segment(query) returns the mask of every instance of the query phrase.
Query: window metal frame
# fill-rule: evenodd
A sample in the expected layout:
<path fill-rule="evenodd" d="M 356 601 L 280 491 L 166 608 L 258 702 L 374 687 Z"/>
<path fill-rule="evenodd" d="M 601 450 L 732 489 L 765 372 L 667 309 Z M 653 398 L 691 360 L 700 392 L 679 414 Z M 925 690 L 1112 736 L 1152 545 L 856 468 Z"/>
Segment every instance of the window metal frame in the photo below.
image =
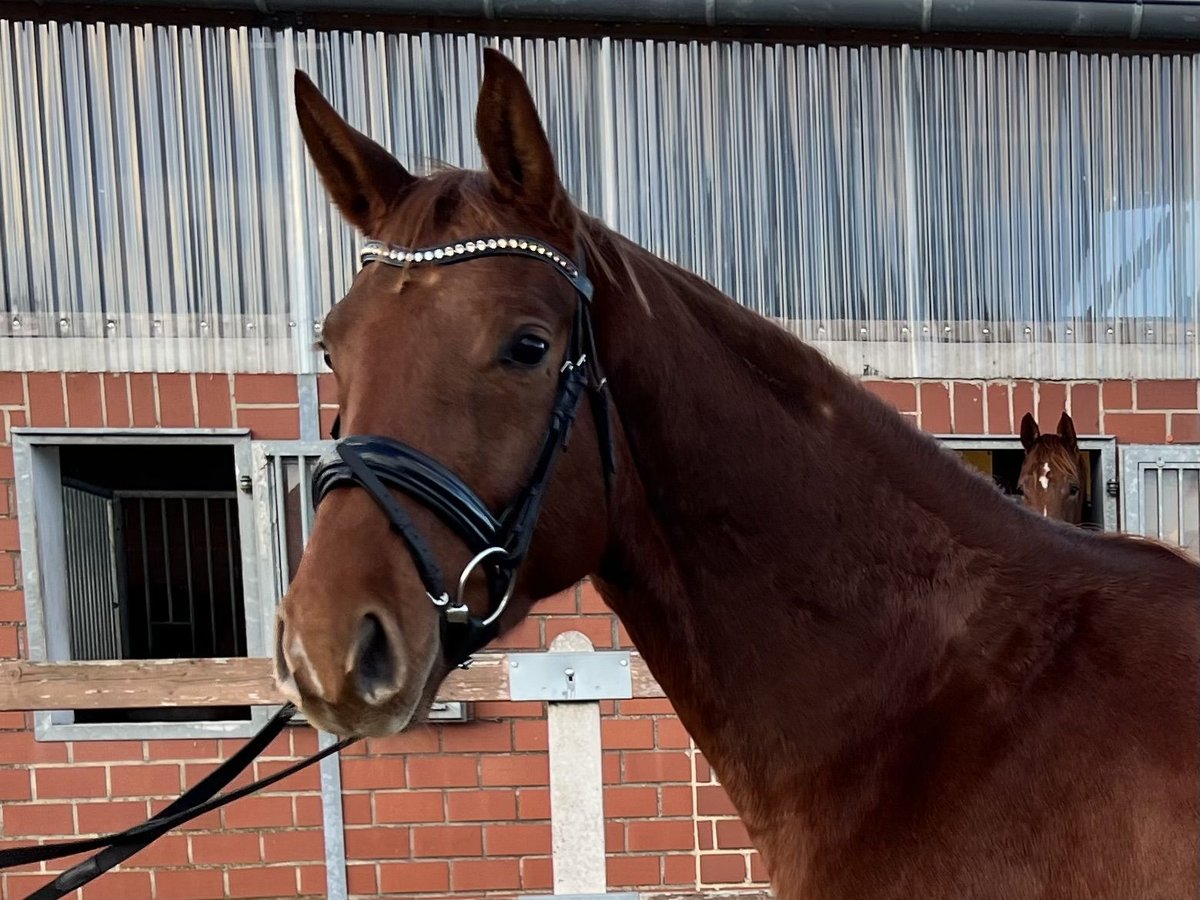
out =
<path fill-rule="evenodd" d="M 249 428 L 45 428 L 13 427 L 12 437 L 29 660 L 38 661 L 70 660 L 70 632 L 66 616 L 65 565 L 54 564 L 65 555 L 58 449 L 65 446 L 114 445 L 211 445 L 232 447 L 238 488 L 237 497 L 247 656 L 256 657 L 270 656 L 269 636 L 276 598 L 263 595 L 257 552 L 253 496 L 240 488 L 244 477 L 251 476 L 252 443 Z M 248 720 L 181 722 L 75 723 L 72 710 L 34 711 L 34 731 L 37 741 L 246 737 L 257 732 L 277 706 L 251 706 Z"/>
<path fill-rule="evenodd" d="M 1200 469 L 1200 444 L 1122 444 L 1121 449 L 1122 515 L 1122 531 L 1142 535 L 1146 526 L 1143 515 L 1142 492 L 1142 471 L 1147 468 Z M 1158 535 L 1147 535 L 1156 539 Z"/>

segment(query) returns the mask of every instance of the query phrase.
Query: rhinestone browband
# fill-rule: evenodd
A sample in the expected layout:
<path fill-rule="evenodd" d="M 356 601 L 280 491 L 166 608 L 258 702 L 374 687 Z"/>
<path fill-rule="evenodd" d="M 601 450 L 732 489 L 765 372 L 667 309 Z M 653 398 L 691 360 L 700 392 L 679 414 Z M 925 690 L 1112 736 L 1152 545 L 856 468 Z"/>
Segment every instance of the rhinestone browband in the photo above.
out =
<path fill-rule="evenodd" d="M 544 261 L 565 277 L 590 301 L 593 285 L 571 260 L 551 245 L 527 237 L 484 237 L 428 248 L 407 248 L 372 239 L 365 242 L 359 252 L 360 265 L 375 262 L 401 267 L 420 264 L 448 264 L 474 258 L 502 255 L 520 255 Z"/>

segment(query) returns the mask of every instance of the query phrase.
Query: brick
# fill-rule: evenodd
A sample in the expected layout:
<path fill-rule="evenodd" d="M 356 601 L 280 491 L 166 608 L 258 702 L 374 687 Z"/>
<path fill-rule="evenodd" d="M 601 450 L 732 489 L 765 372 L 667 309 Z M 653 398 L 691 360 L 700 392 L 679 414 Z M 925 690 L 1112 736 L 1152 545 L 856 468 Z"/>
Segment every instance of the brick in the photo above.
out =
<path fill-rule="evenodd" d="M 1094 435 L 1100 433 L 1100 389 L 1098 383 L 1084 383 L 1071 384 L 1070 395 L 1070 413 L 1077 435 Z"/>
<path fill-rule="evenodd" d="M 177 826 L 178 830 L 190 832 L 198 832 L 219 831 L 223 828 L 220 809 L 203 814 L 187 822 Z M 150 814 L 157 815 L 174 801 L 170 799 L 160 798 L 149 800 Z"/>
<path fill-rule="evenodd" d="M 477 856 L 482 853 L 482 828 L 477 825 L 454 825 L 448 826 L 427 825 L 414 827 L 412 836 L 413 856 L 431 858 Z"/>
<path fill-rule="evenodd" d="M 68 421 L 71 427 L 102 427 L 104 423 L 104 412 L 102 408 L 101 387 L 100 377 L 95 373 L 68 373 L 66 377 L 67 409 Z"/>
<path fill-rule="evenodd" d="M 184 784 L 185 789 L 193 787 L 205 777 L 217 769 L 219 763 L 213 762 L 189 763 L 183 764 Z M 249 784 L 253 781 L 253 766 L 241 773 L 231 781 L 230 788 L 239 788 Z"/>
<path fill-rule="evenodd" d="M 320 791 L 320 771 L 318 767 L 313 766 L 291 775 L 276 784 L 274 790 L 287 791 Z M 294 764 L 294 760 L 258 760 L 253 767 L 254 779 L 260 779 L 272 776 Z"/>
<path fill-rule="evenodd" d="M 1168 440 L 1177 443 L 1200 443 L 1200 415 L 1191 413 L 1173 413 L 1170 418 L 1170 425 Z"/>
<path fill-rule="evenodd" d="M 1101 386 L 1102 394 L 1102 409 L 1107 410 L 1127 410 L 1133 408 L 1133 384 L 1128 381 L 1104 381 Z"/>
<path fill-rule="evenodd" d="M 690 736 L 680 721 L 673 717 L 668 718 L 659 718 L 655 720 L 655 746 L 661 749 L 688 749 L 691 745 Z"/>
<path fill-rule="evenodd" d="M 20 544 L 19 524 L 17 518 L 0 518 L 0 551 L 20 551 Z M 2 573 L 5 577 L 5 581 L 10 584 L 15 580 L 15 558 L 11 556 L 6 556 L 4 561 L 5 567 Z"/>
<path fill-rule="evenodd" d="M 451 886 L 455 892 L 514 889 L 521 887 L 519 866 L 517 859 L 504 859 L 498 860 L 488 859 L 486 860 L 456 860 L 450 864 Z"/>
<path fill-rule="evenodd" d="M 104 876 L 84 887 L 82 891 L 82 900 L 128 900 L 135 897 L 149 897 L 151 890 L 151 874 L 147 871 L 135 871 L 118 870 L 106 872 Z"/>
<path fill-rule="evenodd" d="M 384 863 L 379 866 L 379 891 L 386 894 L 391 893 L 427 895 L 450 890 L 450 867 L 446 861 L 424 862 Z"/>
<path fill-rule="evenodd" d="M 232 394 L 229 376 L 224 374 L 198 374 L 194 376 L 197 405 L 197 419 L 200 427 L 209 428 L 221 428 L 230 427 L 232 423 Z"/>
<path fill-rule="evenodd" d="M 66 425 L 66 413 L 63 394 L 63 379 L 59 373 L 32 372 L 27 375 L 28 383 L 30 424 L 40 427 L 61 427 Z"/>
<path fill-rule="evenodd" d="M 479 785 L 478 762 L 475 756 L 464 757 L 438 756 L 425 757 L 415 756 L 407 759 L 407 774 L 408 784 L 414 788 L 441 787 L 472 787 Z"/>
<path fill-rule="evenodd" d="M 207 900 L 224 895 L 224 878 L 222 869 L 205 869 L 189 867 L 185 870 L 159 870 L 154 873 L 155 889 L 154 900 Z"/>
<path fill-rule="evenodd" d="M 513 731 L 514 735 L 513 748 L 518 751 L 548 751 L 548 728 L 546 720 L 536 720 L 534 721 L 517 721 L 513 723 Z"/>
<path fill-rule="evenodd" d="M 1161 443 L 1166 441 L 1166 417 L 1164 413 L 1106 413 L 1104 419 L 1104 429 L 1106 434 L 1115 436 L 1122 441 L 1134 443 Z"/>
<path fill-rule="evenodd" d="M 1137 408 L 1141 410 L 1174 409 L 1196 410 L 1198 406 L 1198 379 L 1180 379 L 1178 380 L 1145 380 L 1136 383 Z"/>
<path fill-rule="evenodd" d="M 442 732 L 441 738 L 442 750 L 446 752 L 506 752 L 513 749 L 512 723 L 508 721 L 477 721 L 477 722 L 446 727 Z"/>
<path fill-rule="evenodd" d="M 345 835 L 346 850 L 348 857 L 361 860 L 406 858 L 410 857 L 410 830 L 406 827 L 393 826 L 383 827 L 374 826 L 366 828 L 347 828 Z"/>
<path fill-rule="evenodd" d="M 31 727 L 31 723 L 27 719 L 26 713 L 21 711 L 0 711 L 0 730 L 21 730 Z"/>
<path fill-rule="evenodd" d="M 263 858 L 266 862 L 277 862 L 294 861 L 299 862 L 325 860 L 324 834 L 320 829 L 274 831 L 262 834 Z"/>
<path fill-rule="evenodd" d="M 402 733 L 382 738 L 372 738 L 367 741 L 367 756 L 405 755 L 412 753 L 437 753 L 440 748 L 438 729 L 428 724 L 424 724 Z"/>
<path fill-rule="evenodd" d="M 551 854 L 551 828 L 549 824 L 501 824 L 484 826 L 484 844 L 485 852 L 488 857 L 503 856 L 519 856 L 527 853 L 544 854 Z"/>
<path fill-rule="evenodd" d="M 239 405 L 263 404 L 268 405 L 298 405 L 298 385 L 296 376 L 289 374 L 239 374 L 234 377 L 234 391 L 235 402 Z"/>
<path fill-rule="evenodd" d="M 342 783 L 345 790 L 361 790 L 375 788 L 402 788 L 406 786 L 404 767 L 402 761 L 393 758 L 375 759 L 370 758 L 360 759 L 347 758 L 341 761 Z"/>
<path fill-rule="evenodd" d="M 171 796 L 178 795 L 181 789 L 181 779 L 180 766 L 176 764 L 141 764 L 133 766 L 113 766 L 111 770 L 112 796 Z"/>
<path fill-rule="evenodd" d="M 624 625 L 619 620 L 615 622 L 616 628 L 616 647 L 622 649 L 636 649 L 632 639 Z"/>
<path fill-rule="evenodd" d="M 913 412 L 917 411 L 917 392 L 916 385 L 911 382 L 886 380 L 862 380 L 863 387 L 896 409 L 902 411 Z"/>
<path fill-rule="evenodd" d="M 0 759 L 7 763 L 67 763 L 67 745 L 61 742 L 47 741 L 35 741 L 31 732 L 11 732 L 9 733 L 0 733 Z"/>
<path fill-rule="evenodd" d="M 294 819 L 297 827 L 321 825 L 324 821 L 321 798 L 317 796 L 301 796 L 293 797 Z M 368 801 L 368 822 L 370 821 Z"/>
<path fill-rule="evenodd" d="M 538 857 L 522 856 L 519 862 L 521 875 L 521 886 L 524 891 L 535 890 L 547 891 L 551 890 L 553 882 L 552 858 L 548 857 Z"/>
<path fill-rule="evenodd" d="M 671 850 L 689 850 L 693 848 L 695 839 L 693 825 L 690 820 L 673 821 L 661 820 L 659 821 L 630 821 L 626 829 L 626 837 L 628 849 L 633 852 Z"/>
<path fill-rule="evenodd" d="M 152 761 L 159 760 L 220 760 L 221 756 L 218 741 L 213 739 L 196 739 L 192 740 L 147 741 L 147 759 Z"/>
<path fill-rule="evenodd" d="M 122 373 L 105 373 L 101 378 L 104 401 L 105 423 L 108 427 L 117 428 L 122 428 L 130 426 L 132 419 L 130 406 L 129 387 L 127 376 Z"/>
<path fill-rule="evenodd" d="M 695 858 L 691 855 L 668 854 L 663 857 L 663 882 L 667 885 L 690 886 L 694 885 L 696 877 Z"/>
<path fill-rule="evenodd" d="M 699 815 L 710 816 L 737 815 L 737 811 L 723 787 L 715 785 L 713 786 L 702 786 L 697 789 L 697 811 Z"/>
<path fill-rule="evenodd" d="M 754 846 L 743 822 L 737 818 L 716 822 L 716 835 L 718 849 L 748 849 Z"/>
<path fill-rule="evenodd" d="M 594 585 L 589 581 L 583 581 L 579 587 L 580 601 L 579 606 L 580 612 L 584 614 L 595 614 L 612 613 Z"/>
<path fill-rule="evenodd" d="M 536 616 L 530 616 L 498 637 L 488 648 L 498 649 L 540 649 L 543 645 L 541 633 L 543 619 Z"/>
<path fill-rule="evenodd" d="M 160 419 L 163 427 L 182 427 L 189 428 L 196 426 L 196 417 L 193 402 L 191 375 L 180 373 L 159 373 L 157 377 Z"/>
<path fill-rule="evenodd" d="M 545 718 L 546 708 L 544 701 L 480 701 L 475 703 L 475 710 L 477 718 Z M 490 649 L 497 645 L 489 645 Z"/>
<path fill-rule="evenodd" d="M 517 791 L 518 813 L 519 818 L 523 820 L 541 820 L 550 818 L 550 807 L 549 790 L 545 788 L 522 788 Z"/>
<path fill-rule="evenodd" d="M 675 716 L 675 710 L 669 701 L 665 699 L 631 699 L 620 701 L 618 709 L 621 715 L 627 716 L 644 715 L 658 715 Z"/>
<path fill-rule="evenodd" d="M 987 383 L 986 388 L 987 422 L 987 434 L 1008 435 L 1013 433 L 1013 429 L 1009 406 L 1010 400 L 1009 385 L 1005 383 Z"/>
<path fill-rule="evenodd" d="M 145 800 L 121 801 L 105 800 L 102 802 L 76 803 L 76 813 L 79 834 L 101 834 L 123 829 L 139 824 L 148 818 L 149 810 Z"/>
<path fill-rule="evenodd" d="M 49 804 L 39 803 L 37 804 L 6 804 L 4 808 L 4 828 L 6 836 L 13 837 L 32 835 L 68 835 L 74 833 L 74 821 L 71 804 L 59 803 Z"/>
<path fill-rule="evenodd" d="M 24 381 L 21 372 L 0 372 L 0 405 L 7 406 L 25 406 Z"/>
<path fill-rule="evenodd" d="M 512 790 L 484 790 L 486 791 L 450 792 L 446 793 L 446 802 L 449 821 L 454 822 L 507 821 L 517 818 L 516 792 Z"/>
<path fill-rule="evenodd" d="M 35 770 L 35 783 L 37 798 L 42 799 L 65 799 L 103 797 L 107 794 L 106 773 L 104 767 L 72 767 L 70 768 L 40 768 Z"/>
<path fill-rule="evenodd" d="M 182 834 L 168 834 L 154 841 L 151 845 L 137 853 L 132 864 L 137 867 L 150 869 L 169 866 L 184 866 L 189 865 L 188 837 Z M 106 833 L 115 829 L 109 825 L 102 830 Z M 137 821 L 142 822 L 147 816 L 143 815 Z"/>
<path fill-rule="evenodd" d="M 344 794 L 342 804 L 344 822 L 349 825 L 362 825 L 371 824 L 373 820 L 371 800 L 371 794 Z M 323 821 L 318 818 L 318 822 Z"/>
<path fill-rule="evenodd" d="M 11 433 L 13 428 L 28 425 L 28 418 L 25 410 L 12 409 L 4 411 L 3 418 L 5 428 L 2 442 L 7 443 L 11 442 Z M 9 463 L 0 471 L 4 471 L 4 477 L 12 477 L 13 471 L 10 454 Z"/>
<path fill-rule="evenodd" d="M 692 765 L 688 754 L 680 752 L 653 751 L 655 752 L 631 752 L 623 754 L 622 764 L 622 774 L 625 783 L 691 782 Z"/>
<path fill-rule="evenodd" d="M 602 746 L 607 749 L 653 749 L 655 745 L 653 719 L 601 719 L 601 732 Z"/>
<path fill-rule="evenodd" d="M 373 896 L 379 893 L 376 865 L 372 863 L 356 865 L 352 864 L 346 865 L 348 892 L 353 895 L 366 895 Z M 316 893 L 323 896 L 325 890 L 324 881 L 324 872 L 322 872 L 322 881 L 317 891 L 307 891 L 307 893 Z"/>
<path fill-rule="evenodd" d="M 625 839 L 625 823 L 617 821 L 608 821 L 604 823 L 605 835 L 605 844 L 606 852 L 610 854 L 617 853 L 622 853 L 626 850 Z"/>
<path fill-rule="evenodd" d="M 552 614 L 573 615 L 578 614 L 578 596 L 577 585 L 552 596 L 541 600 L 534 606 L 533 610 L 536 614 L 543 615 Z"/>
<path fill-rule="evenodd" d="M 227 896 L 233 898 L 249 897 L 260 898 L 273 898 L 297 896 L 296 874 L 293 866 L 270 868 L 235 868 L 227 871 L 229 887 Z"/>
<path fill-rule="evenodd" d="M 740 884 L 746 880 L 746 858 L 739 854 L 715 854 L 700 856 L 700 882 L 705 885 L 732 884 Z"/>
<path fill-rule="evenodd" d="M 691 786 L 673 786 L 667 785 L 660 789 L 660 802 L 661 814 L 666 817 L 673 816 L 693 816 L 693 798 Z"/>
<path fill-rule="evenodd" d="M 320 436 L 324 438 L 332 435 L 333 425 L 336 420 L 338 412 L 338 409 L 322 408 L 319 411 L 319 424 Z"/>
<path fill-rule="evenodd" d="M 1046 431 L 1052 431 L 1056 425 L 1063 412 L 1067 407 L 1067 384 L 1060 382 L 1041 382 L 1038 388 L 1038 400 L 1036 417 L 1041 428 Z"/>
<path fill-rule="evenodd" d="M 255 829 L 291 826 L 293 822 L 291 798 L 282 796 L 254 796 L 244 798 L 226 807 L 223 811 L 225 828 L 251 828 Z"/>
<path fill-rule="evenodd" d="M 0 626 L 0 658 L 17 658 L 21 656 L 20 643 L 18 632 L 18 626 L 13 625 L 9 626 Z"/>
<path fill-rule="evenodd" d="M 217 834 L 196 834 L 190 836 L 192 860 L 199 864 L 216 864 L 220 865 L 233 864 L 256 863 L 262 860 L 258 840 L 241 834 Z"/>
<path fill-rule="evenodd" d="M 549 773 L 548 756 L 544 754 L 514 754 L 503 756 L 485 756 L 480 761 L 481 783 L 486 786 L 506 786 L 545 785 L 549 784 Z"/>
<path fill-rule="evenodd" d="M 697 843 L 700 850 L 711 850 L 715 849 L 715 837 L 714 822 L 710 820 L 696 820 Z"/>
<path fill-rule="evenodd" d="M 157 403 L 155 397 L 154 376 L 146 373 L 134 373 L 129 376 L 129 387 L 132 418 L 132 424 L 136 427 L 153 427 L 158 425 Z"/>
<path fill-rule="evenodd" d="M 30 779 L 30 770 L 23 768 L 14 768 L 12 769 L 0 769 L 0 801 L 13 801 L 30 800 L 32 797 Z"/>
<path fill-rule="evenodd" d="M 324 372 L 317 375 L 317 381 L 318 401 L 320 406 L 337 406 L 339 402 L 337 379 L 336 375 L 332 373 Z"/>
<path fill-rule="evenodd" d="M 375 822 L 380 823 L 398 823 L 443 822 L 446 816 L 444 803 L 454 797 L 478 797 L 476 792 L 458 793 L 445 793 L 438 791 L 428 791 L 420 792 L 407 791 L 403 792 L 374 792 Z"/>
<path fill-rule="evenodd" d="M 919 388 L 920 408 L 920 425 L 925 431 L 936 434 L 949 434 L 952 429 L 950 394 L 947 385 L 937 382 L 922 382 Z"/>
<path fill-rule="evenodd" d="M 954 433 L 961 435 L 968 434 L 976 435 L 984 433 L 983 388 L 981 384 L 966 382 L 954 382 L 952 394 L 952 423 Z"/>
<path fill-rule="evenodd" d="M 1017 381 L 1012 386 L 1012 416 L 1014 429 L 1019 428 L 1019 423 L 1026 412 L 1036 414 L 1034 396 L 1034 383 L 1027 381 Z"/>
<path fill-rule="evenodd" d="M 142 741 L 120 740 L 107 740 L 105 741 L 79 741 L 72 745 L 72 761 L 76 763 L 83 762 L 104 762 L 143 761 L 145 754 Z M 151 742 L 151 746 L 155 746 L 158 742 Z"/>
<path fill-rule="evenodd" d="M 8 532 L 0 540 L 0 585 L 6 587 L 16 587 L 19 581 L 17 573 L 17 554 L 13 552 L 5 552 L 6 549 L 13 550 L 18 549 L 13 547 L 5 548 L 5 543 L 19 543 L 19 536 Z M 14 522 L 17 520 L 0 520 Z"/>
<path fill-rule="evenodd" d="M 602 784 L 607 785 L 617 784 L 622 781 L 621 774 L 621 751 L 606 751 L 602 753 Z"/>
<path fill-rule="evenodd" d="M 759 854 L 756 852 L 750 854 L 750 877 L 753 882 L 760 884 L 767 884 L 769 881 L 769 874 L 765 863 Z"/>
<path fill-rule="evenodd" d="M 658 815 L 658 791 L 653 787 L 612 786 L 604 790 L 604 810 L 606 818 L 652 818 Z"/>
<path fill-rule="evenodd" d="M 611 616 L 589 616 L 578 618 L 548 618 L 544 624 L 545 645 L 549 646 L 558 635 L 570 631 L 578 631 L 585 635 L 596 648 L 609 648 L 613 646 L 613 620 Z"/>
<path fill-rule="evenodd" d="M 628 856 L 609 856 L 606 861 L 607 880 L 609 887 L 636 888 L 653 888 L 662 884 L 659 860 L 657 856 L 632 857 Z"/>
<path fill-rule="evenodd" d="M 255 439 L 279 440 L 296 439 L 299 435 L 299 417 L 298 408 L 272 408 L 250 407 L 236 410 L 237 427 L 249 428 Z"/>

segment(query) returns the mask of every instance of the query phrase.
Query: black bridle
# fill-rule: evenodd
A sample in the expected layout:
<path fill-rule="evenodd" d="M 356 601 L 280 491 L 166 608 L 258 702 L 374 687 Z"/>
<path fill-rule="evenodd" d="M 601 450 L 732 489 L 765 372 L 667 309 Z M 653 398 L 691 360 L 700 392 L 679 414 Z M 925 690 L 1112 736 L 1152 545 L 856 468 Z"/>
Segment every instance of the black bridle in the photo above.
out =
<path fill-rule="evenodd" d="M 339 436 L 337 419 L 334 424 L 335 447 L 319 462 L 313 474 L 313 494 L 316 505 L 334 488 L 356 486 L 366 489 L 387 517 L 391 528 L 406 544 L 428 598 L 439 613 L 443 657 L 449 665 L 466 667 L 472 655 L 497 635 L 500 618 L 514 590 L 519 566 L 525 560 L 557 458 L 567 445 L 581 397 L 586 389 L 591 397 L 607 486 L 615 472 L 607 383 L 598 363 L 590 306 L 593 287 L 583 269 L 547 242 L 521 236 L 477 238 L 436 247 L 409 249 L 369 240 L 359 254 L 363 265 L 376 261 L 391 266 L 446 265 L 489 256 L 520 256 L 542 261 L 568 280 L 577 293 L 577 303 L 547 429 L 525 485 L 503 513 L 496 517 L 470 487 L 445 466 L 397 439 L 371 435 Z M 389 489 L 400 490 L 434 512 L 466 545 L 472 554 L 451 594 L 427 542 Z M 471 613 L 464 596 L 468 578 L 477 567 L 485 573 L 489 606 L 483 617 Z"/>
<path fill-rule="evenodd" d="M 562 359 L 558 385 L 548 427 L 526 483 L 504 512 L 497 517 L 455 473 L 401 441 L 379 436 L 339 436 L 337 420 L 333 427 L 334 449 L 319 462 L 313 474 L 313 495 L 317 504 L 334 488 L 360 486 L 368 491 L 387 516 L 391 528 L 405 541 L 429 599 L 439 611 L 443 656 L 448 664 L 466 667 L 471 656 L 497 634 L 500 617 L 512 595 L 519 567 L 527 554 L 557 457 L 566 448 L 580 399 L 586 389 L 591 396 L 607 490 L 615 471 L 607 384 L 598 363 L 590 309 L 592 286 L 583 269 L 548 243 L 520 236 L 478 238 L 439 247 L 411 250 L 369 240 L 360 252 L 361 263 L 380 262 L 391 266 L 443 265 L 486 256 L 510 255 L 542 260 L 569 280 L 578 295 L 569 341 Z M 56 900 L 81 887 L 187 821 L 275 783 L 359 740 L 348 737 L 273 775 L 224 794 L 219 793 L 253 761 L 297 712 L 295 705 L 286 702 L 254 737 L 215 770 L 148 821 L 118 833 L 96 837 L 0 850 L 0 869 L 99 850 L 27 896 L 25 900 Z M 400 490 L 433 511 L 462 539 L 474 556 L 461 573 L 453 597 L 449 594 L 436 560 L 418 529 L 388 488 Z M 467 580 L 477 566 L 485 571 L 489 601 L 486 615 L 473 615 L 463 599 Z"/>

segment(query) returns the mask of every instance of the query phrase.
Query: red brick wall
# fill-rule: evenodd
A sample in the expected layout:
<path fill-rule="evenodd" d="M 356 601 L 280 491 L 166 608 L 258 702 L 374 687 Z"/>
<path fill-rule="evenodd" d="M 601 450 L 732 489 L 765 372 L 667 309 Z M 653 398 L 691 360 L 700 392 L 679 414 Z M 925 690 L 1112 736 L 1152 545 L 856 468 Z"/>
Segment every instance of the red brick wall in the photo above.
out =
<path fill-rule="evenodd" d="M 448 724 L 354 747 L 342 761 L 349 886 L 355 895 L 504 896 L 551 889 L 547 738 L 541 703 L 479 703 L 472 724 Z M 609 883 L 612 889 L 690 889 L 764 883 L 765 873 L 727 799 L 664 700 L 604 703 L 603 740 Z M 249 426 L 256 438 L 295 438 L 299 421 L 296 382 L 292 376 L 0 374 L 0 658 L 25 654 L 24 615 L 9 429 L 13 426 Z M 27 714 L 0 711 L 0 845 L 113 830 L 142 820 L 208 771 L 241 741 L 191 740 L 35 742 Z M 240 801 L 168 836 L 83 891 L 88 899 L 324 896 L 323 844 L 317 774 L 311 769 L 267 793 Z M 931 432 L 1012 435 L 1024 411 L 1034 410 L 1046 429 L 1068 408 L 1081 435 L 1113 435 L 1125 442 L 1200 442 L 1200 381 L 1087 382 L 869 382 L 868 386 Z M 588 585 L 548 600 L 503 642 L 506 647 L 537 650 L 567 628 L 584 631 L 598 647 L 628 646 L 628 638 Z M 256 765 L 256 777 L 276 770 L 285 758 L 314 751 L 315 733 L 301 726 L 288 730 Z M 57 870 L 35 866 L 4 876 L 0 896 L 21 896 Z M 327 430 L 335 401 L 330 380 L 321 380 L 322 422 Z"/>

